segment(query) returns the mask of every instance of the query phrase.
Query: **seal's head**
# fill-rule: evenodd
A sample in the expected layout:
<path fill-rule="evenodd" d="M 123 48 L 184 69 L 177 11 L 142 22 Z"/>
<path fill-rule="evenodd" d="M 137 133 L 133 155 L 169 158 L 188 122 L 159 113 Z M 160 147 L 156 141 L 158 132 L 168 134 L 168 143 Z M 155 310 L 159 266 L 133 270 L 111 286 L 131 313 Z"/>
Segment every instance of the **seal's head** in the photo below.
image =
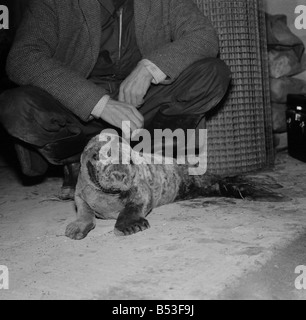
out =
<path fill-rule="evenodd" d="M 129 191 L 133 185 L 133 181 L 137 172 L 131 158 L 131 149 L 129 144 L 116 134 L 103 132 L 91 140 L 85 149 L 81 159 L 82 166 L 86 166 L 87 171 L 90 178 L 93 183 L 100 188 L 103 193 L 110 194 L 118 194 Z"/>

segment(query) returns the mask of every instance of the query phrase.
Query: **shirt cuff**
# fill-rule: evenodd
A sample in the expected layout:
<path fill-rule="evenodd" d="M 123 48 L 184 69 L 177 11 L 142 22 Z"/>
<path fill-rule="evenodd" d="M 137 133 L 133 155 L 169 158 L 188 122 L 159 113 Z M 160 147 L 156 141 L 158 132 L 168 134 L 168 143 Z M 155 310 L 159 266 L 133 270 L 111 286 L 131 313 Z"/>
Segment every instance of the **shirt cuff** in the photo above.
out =
<path fill-rule="evenodd" d="M 154 63 L 147 59 L 143 59 L 139 62 L 142 64 L 143 64 L 152 75 L 153 76 L 152 83 L 154 84 L 158 84 L 166 80 L 167 76 L 167 75 L 158 68 Z"/>
<path fill-rule="evenodd" d="M 92 116 L 97 119 L 100 119 L 103 112 L 106 106 L 110 99 L 110 96 L 108 95 L 104 95 L 96 105 L 91 113 Z"/>

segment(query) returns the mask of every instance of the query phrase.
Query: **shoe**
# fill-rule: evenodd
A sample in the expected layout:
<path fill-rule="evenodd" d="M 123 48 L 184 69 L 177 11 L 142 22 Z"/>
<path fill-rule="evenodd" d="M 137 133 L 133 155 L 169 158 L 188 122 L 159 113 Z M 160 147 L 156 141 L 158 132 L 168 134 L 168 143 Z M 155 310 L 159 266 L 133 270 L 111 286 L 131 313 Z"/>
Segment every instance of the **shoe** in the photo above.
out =
<path fill-rule="evenodd" d="M 72 163 L 64 166 L 64 179 L 63 184 L 61 188 L 61 193 L 59 197 L 62 200 L 74 200 L 75 190 L 77 182 L 80 169 L 80 164 L 79 162 L 77 163 Z"/>
<path fill-rule="evenodd" d="M 37 177 L 42 176 L 47 172 L 49 165 L 47 161 L 37 152 L 31 149 L 27 146 L 21 142 L 18 142 L 14 145 L 16 152 L 21 168 L 22 172 L 25 176 L 32 177 Z"/>

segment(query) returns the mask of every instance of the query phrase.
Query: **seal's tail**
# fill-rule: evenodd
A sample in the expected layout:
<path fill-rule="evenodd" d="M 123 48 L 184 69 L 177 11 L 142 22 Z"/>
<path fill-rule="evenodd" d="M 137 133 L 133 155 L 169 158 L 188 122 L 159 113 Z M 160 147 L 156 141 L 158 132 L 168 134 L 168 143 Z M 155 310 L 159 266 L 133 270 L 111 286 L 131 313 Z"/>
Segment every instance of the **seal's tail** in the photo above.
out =
<path fill-rule="evenodd" d="M 271 177 L 255 176 L 236 176 L 232 177 L 228 177 L 223 179 L 218 182 L 219 186 L 219 192 L 221 196 L 255 201 L 276 202 L 283 202 L 290 201 L 290 198 L 282 194 L 275 191 L 275 189 L 279 189 L 283 187 L 276 183 Z"/>

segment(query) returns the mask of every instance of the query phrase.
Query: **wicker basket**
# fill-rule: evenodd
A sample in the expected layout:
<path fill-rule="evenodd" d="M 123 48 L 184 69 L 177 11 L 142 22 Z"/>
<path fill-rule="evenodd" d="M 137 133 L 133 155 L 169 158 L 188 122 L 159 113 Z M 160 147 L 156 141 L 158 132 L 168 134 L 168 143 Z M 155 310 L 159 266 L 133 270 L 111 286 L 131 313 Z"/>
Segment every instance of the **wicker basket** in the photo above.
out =
<path fill-rule="evenodd" d="M 193 0 L 198 6 L 211 20 L 218 32 L 220 41 L 220 57 L 225 61 L 232 71 L 232 84 L 228 97 L 220 108 L 218 113 L 207 120 L 208 134 L 208 170 L 213 173 L 224 174 L 233 174 L 258 170 L 274 163 L 274 157 L 272 131 L 271 109 L 269 93 L 269 84 L 265 21 L 262 0 L 242 0 L 238 1 L 228 0 Z"/>

